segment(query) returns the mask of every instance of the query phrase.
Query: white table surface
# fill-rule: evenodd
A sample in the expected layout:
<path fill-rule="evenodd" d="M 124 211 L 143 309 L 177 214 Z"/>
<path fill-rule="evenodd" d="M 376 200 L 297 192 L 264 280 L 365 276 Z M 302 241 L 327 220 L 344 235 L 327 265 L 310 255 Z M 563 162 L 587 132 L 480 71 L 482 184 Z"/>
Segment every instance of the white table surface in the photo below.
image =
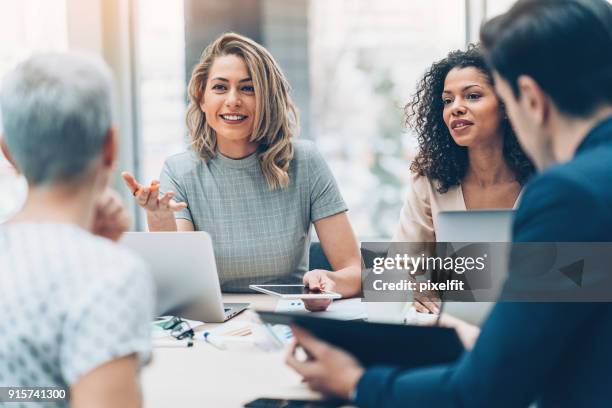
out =
<path fill-rule="evenodd" d="M 301 383 L 301 378 L 284 363 L 285 351 L 266 352 L 254 348 L 219 350 L 203 341 L 197 341 L 193 348 L 154 348 L 152 362 L 144 368 L 141 377 L 145 407 L 184 407 L 242 407 L 246 402 L 263 397 L 290 399 L 315 399 L 320 397 Z M 224 295 L 224 302 L 250 302 L 250 309 L 274 310 L 277 300 L 274 296 L 260 295 Z M 248 319 L 251 311 L 247 311 L 229 321 L 239 319 Z M 220 324 L 205 324 L 206 329 L 217 327 Z"/>

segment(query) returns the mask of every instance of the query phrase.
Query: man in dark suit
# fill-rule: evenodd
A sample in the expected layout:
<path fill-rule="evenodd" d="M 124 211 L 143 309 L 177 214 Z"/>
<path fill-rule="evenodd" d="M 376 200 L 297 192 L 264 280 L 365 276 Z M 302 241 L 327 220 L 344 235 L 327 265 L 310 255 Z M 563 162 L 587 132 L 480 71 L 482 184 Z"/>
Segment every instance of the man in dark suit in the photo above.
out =
<path fill-rule="evenodd" d="M 518 242 L 612 242 L 612 5 L 603 0 L 519 0 L 510 11 L 486 23 L 481 30 L 481 38 L 494 71 L 496 86 L 523 147 L 542 172 L 526 186 L 513 226 L 513 241 Z M 527 406 L 535 401 L 544 406 L 610 406 L 612 402 L 612 303 L 594 302 L 554 303 L 500 302 L 492 310 L 472 351 L 464 353 L 457 363 L 411 370 L 384 366 L 363 369 L 352 356 L 315 338 L 298 327 L 295 331 L 297 343 L 309 352 L 310 359 L 299 362 L 292 354 L 287 357 L 288 364 L 297 370 L 314 389 L 353 400 L 356 405 L 366 407 L 433 406 Z M 509 281 L 514 280 L 511 261 Z"/>

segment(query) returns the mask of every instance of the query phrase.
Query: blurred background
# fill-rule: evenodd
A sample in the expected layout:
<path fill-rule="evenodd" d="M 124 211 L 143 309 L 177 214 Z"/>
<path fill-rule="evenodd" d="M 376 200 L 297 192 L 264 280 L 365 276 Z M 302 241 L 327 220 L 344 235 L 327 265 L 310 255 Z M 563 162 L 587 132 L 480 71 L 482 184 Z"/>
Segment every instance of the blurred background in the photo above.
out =
<path fill-rule="evenodd" d="M 117 82 L 117 118 L 121 134 L 120 170 L 131 170 L 142 183 L 158 177 L 165 157 L 185 149 L 186 86 L 193 66 L 206 45 L 222 32 L 235 31 L 250 37 L 266 46 L 279 63 L 293 87 L 293 97 L 300 110 L 302 126 L 299 138 L 313 139 L 331 167 L 350 210 L 349 217 L 360 240 L 390 238 L 397 222 L 404 195 L 415 138 L 403 125 L 403 107 L 415 91 L 416 82 L 434 60 L 477 39 L 481 21 L 505 11 L 515 0 L 91 0 L 0 0 L 0 78 L 20 61 L 37 52 L 82 49 L 100 54 L 112 66 Z M 17 210 L 25 198 L 26 186 L 0 154 L 0 223 Z M 133 206 L 129 192 L 117 178 L 116 185 L 129 203 L 135 219 L 134 229 L 146 230 L 143 214 Z"/>

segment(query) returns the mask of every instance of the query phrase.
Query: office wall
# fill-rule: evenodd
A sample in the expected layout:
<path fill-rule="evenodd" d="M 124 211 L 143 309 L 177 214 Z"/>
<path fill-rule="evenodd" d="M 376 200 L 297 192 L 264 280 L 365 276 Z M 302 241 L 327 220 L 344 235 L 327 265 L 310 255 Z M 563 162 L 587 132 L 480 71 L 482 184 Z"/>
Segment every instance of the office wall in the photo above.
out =
<path fill-rule="evenodd" d="M 190 78 L 193 67 L 199 59 L 204 48 L 219 35 L 228 31 L 234 31 L 247 36 L 258 42 L 262 42 L 261 27 L 261 14 L 262 0 L 243 1 L 239 0 L 184 0 L 185 36 L 185 64 L 186 80 Z"/>
<path fill-rule="evenodd" d="M 311 131 L 311 102 L 309 69 L 309 36 L 308 29 L 310 0 L 263 0 L 261 11 L 261 18 L 262 42 L 275 58 L 292 86 L 292 97 L 300 112 L 301 120 L 301 132 L 300 137 L 309 138 L 315 138 Z"/>
<path fill-rule="evenodd" d="M 188 83 L 194 65 L 198 60 L 204 48 L 219 35 L 228 31 L 234 31 L 247 36 L 264 45 L 274 56 L 293 87 L 293 98 L 301 113 L 302 119 L 302 136 L 309 137 L 310 133 L 309 126 L 310 108 L 308 62 L 308 0 L 254 0 L 250 1 L 236 0 L 184 0 L 185 24 L 185 78 Z"/>

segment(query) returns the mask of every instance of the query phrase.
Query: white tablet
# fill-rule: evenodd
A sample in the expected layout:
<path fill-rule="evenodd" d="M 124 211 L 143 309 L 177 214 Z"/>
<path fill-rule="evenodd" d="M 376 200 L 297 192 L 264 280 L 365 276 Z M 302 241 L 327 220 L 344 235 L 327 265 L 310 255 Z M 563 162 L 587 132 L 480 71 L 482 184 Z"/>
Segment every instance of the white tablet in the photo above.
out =
<path fill-rule="evenodd" d="M 342 298 L 340 294 L 334 292 L 320 291 L 312 291 L 303 285 L 249 285 L 249 288 L 253 290 L 268 294 L 278 296 L 284 299 L 337 299 Z"/>

